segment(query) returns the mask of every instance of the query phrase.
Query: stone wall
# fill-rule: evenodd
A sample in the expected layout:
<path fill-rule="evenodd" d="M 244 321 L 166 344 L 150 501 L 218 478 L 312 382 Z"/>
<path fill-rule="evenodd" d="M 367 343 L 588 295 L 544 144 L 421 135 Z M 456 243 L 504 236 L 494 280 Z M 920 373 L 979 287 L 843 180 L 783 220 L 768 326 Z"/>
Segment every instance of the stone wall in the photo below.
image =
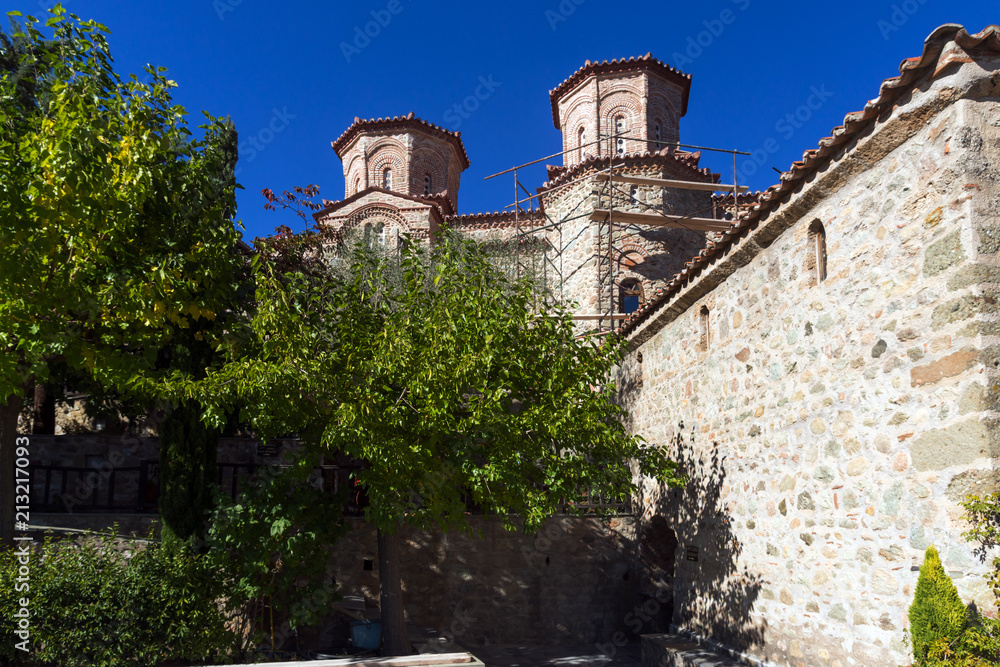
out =
<path fill-rule="evenodd" d="M 561 517 L 550 519 L 536 536 L 504 531 L 501 522 L 484 517 L 471 517 L 472 528 L 478 534 L 406 532 L 404 567 L 405 600 L 408 619 L 423 635 L 445 637 L 466 647 L 494 643 L 559 643 L 570 644 L 608 642 L 616 632 L 629 632 L 629 613 L 637 606 L 634 523 L 630 517 L 604 519 Z M 114 467 L 119 470 L 116 497 L 135 496 L 135 482 L 120 470 L 158 459 L 158 441 L 154 438 L 83 436 L 29 436 L 30 462 L 35 465 L 56 465 L 93 468 L 100 503 L 104 503 L 107 473 Z M 341 594 L 363 596 L 372 608 L 379 606 L 378 559 L 375 531 L 362 519 L 348 518 L 352 530 L 337 543 L 329 572 L 341 586 Z M 150 528 L 158 529 L 154 498 L 147 513 L 96 514 L 85 511 L 93 491 L 74 479 L 67 491 L 75 501 L 69 513 L 41 513 L 37 507 L 31 510 L 31 525 L 81 531 L 105 531 L 117 523 L 120 533 L 145 536 Z M 220 439 L 219 462 L 270 464 L 279 459 L 259 454 L 256 441 L 242 438 Z M 33 481 L 40 495 L 42 478 L 36 474 Z M 278 451 L 293 444 L 281 441 Z"/>
<path fill-rule="evenodd" d="M 472 528 L 480 535 L 413 531 L 404 532 L 403 585 L 407 618 L 418 633 L 445 638 L 467 648 L 496 643 L 533 644 L 588 644 L 610 641 L 616 632 L 627 632 L 629 614 L 637 605 L 633 520 L 627 517 L 608 519 L 560 517 L 550 519 L 536 536 L 503 530 L 502 522 L 484 517 L 471 517 Z M 349 519 L 352 530 L 338 542 L 330 571 L 344 595 L 364 596 L 370 608 L 378 605 L 378 561 L 375 531 L 361 519 Z"/>
<path fill-rule="evenodd" d="M 997 490 L 1000 341 L 997 317 L 1000 170 L 998 86 L 987 78 L 1000 63 L 982 60 L 956 67 L 913 92 L 782 205 L 756 231 L 699 276 L 639 330 L 619 381 L 635 432 L 673 452 L 692 480 L 683 492 L 649 486 L 641 501 L 644 522 L 665 522 L 678 538 L 671 562 L 648 566 L 644 589 L 672 588 L 676 599 L 674 622 L 783 665 L 900 665 L 911 659 L 904 639 L 917 573 L 926 546 L 935 544 L 963 599 L 989 611 L 994 605 L 982 576 L 987 572 L 962 537 L 961 497 Z M 825 227 L 827 277 L 817 276 L 816 220 Z"/>

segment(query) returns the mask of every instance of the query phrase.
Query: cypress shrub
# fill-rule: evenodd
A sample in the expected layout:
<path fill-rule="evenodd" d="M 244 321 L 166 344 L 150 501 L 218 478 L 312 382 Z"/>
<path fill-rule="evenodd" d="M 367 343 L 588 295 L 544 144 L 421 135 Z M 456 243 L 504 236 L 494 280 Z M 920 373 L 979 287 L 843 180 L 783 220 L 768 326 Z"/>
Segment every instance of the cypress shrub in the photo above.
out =
<path fill-rule="evenodd" d="M 925 559 L 920 571 L 913 601 L 909 609 L 909 618 L 915 664 L 924 664 L 931 646 L 943 640 L 951 645 L 960 638 L 968 623 L 967 611 L 959 596 L 956 588 L 944 570 L 938 553 L 932 545 L 925 551 Z"/>

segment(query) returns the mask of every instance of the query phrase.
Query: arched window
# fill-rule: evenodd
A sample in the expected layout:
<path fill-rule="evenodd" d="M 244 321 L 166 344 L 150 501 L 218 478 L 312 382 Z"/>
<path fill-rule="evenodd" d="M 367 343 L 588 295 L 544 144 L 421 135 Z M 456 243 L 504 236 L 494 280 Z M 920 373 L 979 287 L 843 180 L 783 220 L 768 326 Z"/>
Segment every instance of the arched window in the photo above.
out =
<path fill-rule="evenodd" d="M 427 173 L 424 177 L 424 195 L 431 195 L 432 181 L 431 174 Z"/>
<path fill-rule="evenodd" d="M 391 168 L 386 168 L 383 173 L 383 180 L 384 188 L 388 190 L 392 190 L 392 176 L 393 176 Z"/>
<path fill-rule="evenodd" d="M 578 161 L 581 162 L 584 160 L 585 152 L 586 135 L 584 127 L 580 127 L 577 134 Z"/>
<path fill-rule="evenodd" d="M 373 223 L 366 223 L 363 228 L 363 235 L 362 239 L 364 244 L 370 248 L 375 247 L 375 245 L 384 245 L 385 241 L 385 227 L 384 223 L 378 222 Z"/>
<path fill-rule="evenodd" d="M 620 284 L 620 309 L 621 313 L 626 314 L 632 313 L 638 310 L 643 300 L 643 294 L 641 282 L 638 279 L 630 278 L 623 280 Z"/>
<path fill-rule="evenodd" d="M 616 135 L 620 135 L 624 133 L 625 129 L 625 122 L 623 116 L 616 116 L 614 120 L 615 132 Z M 625 155 L 625 139 L 620 136 L 616 139 L 617 153 L 619 155 Z"/>
<path fill-rule="evenodd" d="M 812 221 L 809 228 L 810 256 L 806 264 L 811 264 L 813 269 L 816 285 L 822 283 L 827 278 L 827 262 L 826 239 L 825 228 L 819 219 Z"/>
<path fill-rule="evenodd" d="M 710 312 L 707 306 L 702 306 L 700 310 L 700 332 L 699 349 L 706 352 L 709 350 L 710 340 Z"/>
<path fill-rule="evenodd" d="M 659 150 L 662 148 L 661 139 L 661 127 L 658 123 L 654 125 L 654 139 L 656 143 L 654 145 L 657 150 Z"/>
<path fill-rule="evenodd" d="M 360 177 L 357 177 L 355 181 L 354 187 L 353 194 L 357 194 L 361 189 L 361 181 Z"/>

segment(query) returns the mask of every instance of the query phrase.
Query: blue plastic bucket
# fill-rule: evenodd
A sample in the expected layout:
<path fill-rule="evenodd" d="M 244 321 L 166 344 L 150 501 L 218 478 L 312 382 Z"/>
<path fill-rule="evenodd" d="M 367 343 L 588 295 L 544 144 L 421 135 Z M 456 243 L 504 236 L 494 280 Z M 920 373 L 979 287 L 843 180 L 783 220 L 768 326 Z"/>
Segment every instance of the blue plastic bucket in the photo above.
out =
<path fill-rule="evenodd" d="M 381 622 L 368 620 L 356 620 L 350 622 L 352 643 L 356 647 L 367 649 L 379 649 L 381 641 Z"/>

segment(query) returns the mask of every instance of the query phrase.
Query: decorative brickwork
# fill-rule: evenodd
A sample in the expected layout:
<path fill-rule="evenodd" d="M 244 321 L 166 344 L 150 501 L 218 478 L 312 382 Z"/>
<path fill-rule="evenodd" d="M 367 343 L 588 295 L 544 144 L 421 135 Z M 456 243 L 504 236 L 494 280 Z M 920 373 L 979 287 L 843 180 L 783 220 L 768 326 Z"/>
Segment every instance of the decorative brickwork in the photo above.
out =
<path fill-rule="evenodd" d="M 610 150 L 614 154 L 629 154 L 659 151 L 668 142 L 679 142 L 679 120 L 685 111 L 690 78 L 648 56 L 642 58 L 587 65 L 551 92 L 555 125 L 563 131 L 563 145 L 565 166 L 573 166 L 585 160 L 587 156 L 605 156 L 609 153 L 608 142 L 592 143 L 611 134 L 627 134 L 630 138 L 615 142 Z M 663 144 L 637 140 L 663 140 Z M 590 146 L 580 146 L 590 141 Z"/>
<path fill-rule="evenodd" d="M 332 146 L 344 165 L 345 187 L 345 199 L 353 196 L 368 188 L 377 187 L 416 197 L 445 194 L 450 201 L 452 210 L 457 210 L 460 175 L 470 164 L 460 137 L 460 133 L 454 133 L 416 118 L 411 114 L 405 117 L 371 120 L 357 120 Z M 391 175 L 391 182 L 387 187 L 386 176 Z"/>

